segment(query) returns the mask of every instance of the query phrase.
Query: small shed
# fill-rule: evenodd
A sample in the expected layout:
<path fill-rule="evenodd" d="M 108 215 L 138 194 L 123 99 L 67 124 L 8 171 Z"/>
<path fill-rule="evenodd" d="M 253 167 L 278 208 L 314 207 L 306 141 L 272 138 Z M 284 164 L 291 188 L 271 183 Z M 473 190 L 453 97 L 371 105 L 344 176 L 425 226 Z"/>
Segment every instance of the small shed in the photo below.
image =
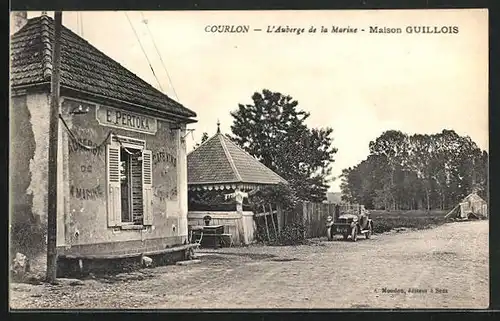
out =
<path fill-rule="evenodd" d="M 472 217 L 474 218 L 483 219 L 488 217 L 488 209 L 487 202 L 480 197 L 475 191 L 466 197 L 449 212 L 446 216 L 447 217 L 454 215 L 461 219 L 467 219 Z"/>
<path fill-rule="evenodd" d="M 286 180 L 264 165 L 229 139 L 226 135 L 222 134 L 218 123 L 217 133 L 193 151 L 187 155 L 188 187 L 189 193 L 200 191 L 218 191 L 218 195 L 224 195 L 226 199 L 230 198 L 235 201 L 223 210 L 198 209 L 194 208 L 192 202 L 188 206 L 188 227 L 204 225 L 203 217 L 210 215 L 212 224 L 224 226 L 224 233 L 231 234 L 234 244 L 248 244 L 252 242 L 255 229 L 254 215 L 252 211 L 244 210 L 243 199 L 253 192 L 263 187 L 275 185 L 282 183 L 287 184 Z"/>

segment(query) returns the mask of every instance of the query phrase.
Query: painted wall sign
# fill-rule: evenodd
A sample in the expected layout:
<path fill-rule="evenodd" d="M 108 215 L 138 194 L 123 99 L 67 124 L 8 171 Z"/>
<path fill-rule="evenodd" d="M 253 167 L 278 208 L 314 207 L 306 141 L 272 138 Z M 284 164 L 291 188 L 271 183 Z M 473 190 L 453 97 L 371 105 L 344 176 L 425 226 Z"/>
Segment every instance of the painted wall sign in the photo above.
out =
<path fill-rule="evenodd" d="M 70 140 L 68 144 L 69 148 L 69 153 L 76 153 L 76 152 L 93 155 L 98 157 L 105 154 L 105 146 L 101 146 L 97 149 L 98 145 L 95 142 L 89 139 L 85 138 L 78 138 L 78 141 L 82 144 L 87 146 L 94 147 L 94 149 L 87 149 L 82 147 L 82 146 L 71 140 Z"/>
<path fill-rule="evenodd" d="M 152 157 L 153 161 L 153 164 L 156 165 L 163 162 L 172 164 L 175 168 L 177 164 L 177 158 L 169 153 L 167 152 L 162 151 L 158 151 L 158 152 L 153 153 Z"/>
<path fill-rule="evenodd" d="M 96 187 L 92 188 L 83 188 L 77 187 L 72 185 L 71 187 L 70 185 L 70 195 L 75 198 L 82 200 L 93 200 L 104 197 L 104 191 L 99 184 Z"/>
<path fill-rule="evenodd" d="M 157 119 L 154 118 L 109 107 L 102 106 L 98 106 L 96 110 L 96 118 L 99 124 L 106 126 L 119 128 L 134 131 L 155 135 L 157 131 Z"/>

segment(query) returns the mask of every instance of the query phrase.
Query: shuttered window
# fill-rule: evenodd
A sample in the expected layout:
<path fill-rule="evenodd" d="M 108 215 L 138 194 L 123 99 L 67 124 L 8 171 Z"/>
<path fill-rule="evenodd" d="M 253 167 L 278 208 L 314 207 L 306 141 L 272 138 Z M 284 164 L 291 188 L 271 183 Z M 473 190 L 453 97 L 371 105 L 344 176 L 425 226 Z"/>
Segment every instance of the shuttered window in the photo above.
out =
<path fill-rule="evenodd" d="M 113 227 L 127 225 L 152 225 L 152 176 L 151 151 L 145 149 L 144 143 L 134 143 L 133 139 L 117 137 L 113 139 L 107 150 L 107 167 L 108 195 L 107 201 L 108 213 L 108 226 Z"/>
<path fill-rule="evenodd" d="M 148 150 L 143 151 L 142 172 L 142 182 L 143 208 L 144 217 L 143 224 L 145 225 L 153 225 L 152 196 L 153 195 L 152 188 L 152 153 Z"/>
<path fill-rule="evenodd" d="M 120 225 L 121 221 L 121 201 L 120 166 L 120 149 L 119 145 L 113 143 L 107 146 L 107 177 L 108 187 L 107 192 L 108 226 L 113 227 Z"/>

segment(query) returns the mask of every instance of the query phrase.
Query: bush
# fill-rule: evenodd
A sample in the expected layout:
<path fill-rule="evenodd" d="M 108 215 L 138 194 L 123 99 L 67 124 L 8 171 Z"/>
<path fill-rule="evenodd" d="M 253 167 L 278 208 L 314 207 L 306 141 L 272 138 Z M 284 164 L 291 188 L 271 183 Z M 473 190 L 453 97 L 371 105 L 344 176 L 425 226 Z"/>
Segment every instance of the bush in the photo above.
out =
<path fill-rule="evenodd" d="M 293 223 L 295 224 L 286 225 L 281 231 L 278 236 L 278 243 L 281 245 L 293 245 L 304 244 L 306 241 L 305 236 L 304 238 L 305 226 L 299 223 Z"/>
<path fill-rule="evenodd" d="M 39 224 L 28 222 L 13 222 L 10 232 L 11 240 L 11 248 L 10 246 L 11 255 L 15 255 L 16 251 L 22 253 L 31 258 L 41 253 L 46 250 L 46 244 L 45 240 L 46 234 L 46 228 Z"/>
<path fill-rule="evenodd" d="M 299 245 L 308 243 L 304 236 L 305 226 L 300 223 L 293 223 L 284 227 L 279 233 L 275 234 L 273 229 L 269 229 L 269 240 L 265 228 L 265 226 L 257 229 L 255 233 L 255 238 L 258 243 L 262 243 L 268 245 L 276 245 L 280 246 L 291 245 Z"/>
<path fill-rule="evenodd" d="M 423 229 L 430 228 L 434 226 L 443 224 L 445 221 L 444 217 L 435 217 L 431 216 L 427 217 L 403 217 L 379 217 L 374 220 L 374 233 L 380 233 L 387 232 L 393 229 L 398 228 Z"/>
<path fill-rule="evenodd" d="M 396 228 L 425 229 L 442 224 L 446 222 L 445 216 L 447 212 L 445 211 L 424 211 L 420 210 L 402 211 L 378 211 L 372 210 L 370 213 L 370 218 L 372 218 L 374 223 L 374 233 L 381 233 L 389 231 Z"/>

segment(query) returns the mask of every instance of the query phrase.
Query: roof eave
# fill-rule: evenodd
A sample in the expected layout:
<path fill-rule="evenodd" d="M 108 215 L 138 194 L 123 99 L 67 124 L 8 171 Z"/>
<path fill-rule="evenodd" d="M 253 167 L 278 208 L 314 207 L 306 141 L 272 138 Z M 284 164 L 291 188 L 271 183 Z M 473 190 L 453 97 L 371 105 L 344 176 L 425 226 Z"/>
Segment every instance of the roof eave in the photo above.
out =
<path fill-rule="evenodd" d="M 187 185 L 194 185 L 192 186 L 199 185 L 197 186 L 208 185 L 222 185 L 241 184 L 245 182 L 240 181 L 213 181 L 195 182 L 190 182 L 188 181 Z"/>
<path fill-rule="evenodd" d="M 136 108 L 147 110 L 155 113 L 159 113 L 181 119 L 188 120 L 192 120 L 191 117 L 196 117 L 196 112 L 191 115 L 181 114 L 160 110 L 142 105 L 122 100 L 114 98 L 107 97 L 107 96 L 90 92 L 75 88 L 66 85 L 62 85 L 61 88 L 67 90 L 74 92 L 81 93 L 88 96 L 92 97 L 96 97 L 121 104 L 124 104 Z"/>
<path fill-rule="evenodd" d="M 51 83 L 49 82 L 51 81 L 44 81 L 42 82 L 36 82 L 24 84 L 16 85 L 12 85 L 10 86 L 11 90 L 21 90 L 36 89 L 40 89 L 48 86 L 50 88 Z"/>
<path fill-rule="evenodd" d="M 139 111 L 143 112 L 145 111 L 152 116 L 160 118 L 169 119 L 174 119 L 180 122 L 185 123 L 195 123 L 198 121 L 190 117 L 197 117 L 193 116 L 182 115 L 170 112 L 160 110 L 142 105 L 137 104 L 117 99 L 94 93 L 71 87 L 66 85 L 61 85 L 61 94 L 67 94 L 72 96 L 76 96 L 76 98 L 96 98 L 103 101 L 105 104 L 106 102 L 117 107 L 128 107 L 134 111 Z"/>
<path fill-rule="evenodd" d="M 89 92 L 63 85 L 61 85 L 61 94 L 62 96 L 66 95 L 84 99 L 86 98 L 91 100 L 96 97 L 105 102 L 110 102 L 117 107 L 115 104 L 119 105 L 120 107 L 124 105 L 129 106 L 137 112 L 138 110 L 142 111 L 147 110 L 152 116 L 167 119 L 174 119 L 187 124 L 199 122 L 195 119 L 191 118 L 197 116 L 186 116 L 168 112 L 125 101 L 120 100 Z M 45 81 L 34 83 L 11 86 L 11 91 L 26 90 L 37 90 L 50 89 L 50 82 Z"/>
<path fill-rule="evenodd" d="M 280 183 L 260 182 L 254 182 L 236 181 L 232 181 L 206 182 L 189 182 L 188 180 L 188 186 L 194 186 L 213 185 L 225 185 L 240 184 L 261 186 L 265 185 L 266 186 L 273 185 L 277 185 Z"/>

